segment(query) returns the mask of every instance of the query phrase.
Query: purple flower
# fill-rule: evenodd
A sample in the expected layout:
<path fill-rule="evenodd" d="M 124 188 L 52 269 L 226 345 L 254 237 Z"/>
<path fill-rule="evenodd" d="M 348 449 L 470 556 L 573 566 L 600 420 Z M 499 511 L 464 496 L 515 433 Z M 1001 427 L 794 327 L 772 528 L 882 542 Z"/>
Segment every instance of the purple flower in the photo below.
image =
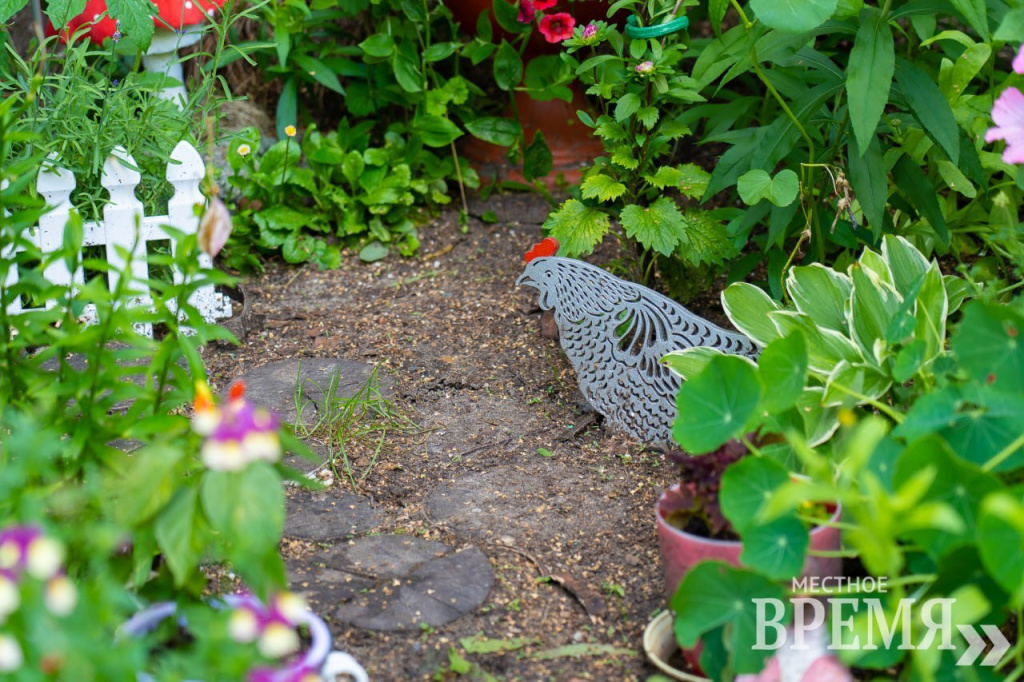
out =
<path fill-rule="evenodd" d="M 589 39 L 595 36 L 598 32 L 598 28 L 596 24 L 590 21 L 584 29 L 582 33 L 582 39 Z"/>
<path fill-rule="evenodd" d="M 261 460 L 275 462 L 281 457 L 282 450 L 278 433 L 279 419 L 265 409 L 256 407 L 244 398 L 244 385 L 238 384 L 232 388 L 228 404 L 218 414 L 219 419 L 202 446 L 201 454 L 204 464 L 212 470 L 235 471 L 243 469 L 252 461 Z"/>
<path fill-rule="evenodd" d="M 985 136 L 985 141 L 989 143 L 999 140 L 1005 140 L 1007 145 L 1002 155 L 1003 162 L 1017 164 L 1024 163 L 1024 96 L 1018 89 L 1010 87 L 1006 89 L 995 102 L 992 111 L 992 118 L 996 125 L 988 130 Z"/>

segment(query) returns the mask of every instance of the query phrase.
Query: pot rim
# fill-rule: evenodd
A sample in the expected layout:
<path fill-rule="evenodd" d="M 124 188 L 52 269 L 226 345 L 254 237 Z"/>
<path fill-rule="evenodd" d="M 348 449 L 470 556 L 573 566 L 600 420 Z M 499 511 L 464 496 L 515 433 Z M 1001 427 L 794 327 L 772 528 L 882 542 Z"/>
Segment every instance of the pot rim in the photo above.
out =
<path fill-rule="evenodd" d="M 678 648 L 671 622 L 673 618 L 671 610 L 666 609 L 649 623 L 644 631 L 642 642 L 645 653 L 650 661 L 663 673 L 675 679 L 685 682 L 711 682 L 708 678 L 695 675 L 674 668 L 670 665 L 657 654 L 656 644 L 659 638 L 665 638 L 666 629 L 671 637 L 673 648 Z M 665 621 L 670 621 L 667 625 Z"/>
<path fill-rule="evenodd" d="M 727 540 L 711 538 L 690 533 L 678 528 L 667 522 L 662 511 L 662 506 L 669 493 L 680 489 L 680 484 L 676 483 L 659 495 L 655 510 L 658 525 L 677 535 L 695 543 L 713 546 L 735 546 L 742 545 L 742 540 Z M 824 532 L 829 529 L 835 529 L 834 525 L 830 525 L 838 522 L 842 513 L 842 507 L 840 501 L 835 501 L 835 510 L 828 521 L 809 530 L 809 535 L 814 536 Z"/>

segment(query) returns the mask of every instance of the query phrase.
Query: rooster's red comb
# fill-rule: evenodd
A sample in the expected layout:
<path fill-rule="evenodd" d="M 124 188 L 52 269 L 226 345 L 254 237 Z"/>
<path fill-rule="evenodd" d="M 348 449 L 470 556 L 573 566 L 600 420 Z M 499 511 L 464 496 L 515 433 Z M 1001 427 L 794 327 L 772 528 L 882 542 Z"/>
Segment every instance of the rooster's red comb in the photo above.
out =
<path fill-rule="evenodd" d="M 553 238 L 547 237 L 537 244 L 529 251 L 525 255 L 524 259 L 527 264 L 534 259 L 540 257 L 545 257 L 554 256 L 557 252 L 560 246 L 558 241 Z"/>
<path fill-rule="evenodd" d="M 229 401 L 236 401 L 244 398 L 245 388 L 245 383 L 241 379 L 232 384 L 229 390 Z"/>

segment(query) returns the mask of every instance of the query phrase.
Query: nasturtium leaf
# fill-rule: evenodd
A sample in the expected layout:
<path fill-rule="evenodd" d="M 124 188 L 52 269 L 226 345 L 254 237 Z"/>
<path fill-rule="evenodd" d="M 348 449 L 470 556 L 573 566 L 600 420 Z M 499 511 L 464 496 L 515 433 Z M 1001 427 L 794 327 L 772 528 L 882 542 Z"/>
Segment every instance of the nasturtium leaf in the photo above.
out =
<path fill-rule="evenodd" d="M 783 466 L 766 457 L 749 456 L 741 459 L 728 467 L 722 476 L 720 497 L 721 511 L 740 535 L 744 536 L 747 529 L 759 525 L 756 520 L 759 513 L 779 487 L 789 482 L 789 474 Z"/>
<path fill-rule="evenodd" d="M 770 618 L 775 616 L 774 603 L 782 610 L 781 622 L 788 622 L 792 609 L 781 586 L 765 577 L 749 570 L 734 568 L 722 562 L 710 561 L 700 563 L 687 573 L 669 604 L 675 615 L 675 632 L 677 640 L 682 647 L 693 648 L 702 635 L 728 623 L 726 649 L 731 650 L 734 657 L 734 673 L 755 673 L 761 670 L 766 659 L 773 652 L 756 650 L 758 603 L 753 600 L 774 600 L 770 603 L 760 602 Z"/>
<path fill-rule="evenodd" d="M 765 409 L 774 413 L 791 407 L 800 397 L 805 386 L 808 370 L 807 348 L 802 332 L 797 331 L 770 343 L 763 351 L 758 359 L 759 376 L 762 382 Z"/>
<path fill-rule="evenodd" d="M 989 573 L 1012 597 L 1012 604 L 1017 607 L 1024 603 L 1024 505 L 1020 487 L 1006 491 L 996 492 L 983 499 L 978 525 L 977 540 L 980 557 Z"/>
<path fill-rule="evenodd" d="M 683 449 L 693 454 L 701 454 L 712 451 L 732 439 L 744 434 L 748 423 L 756 411 L 760 400 L 761 388 L 754 365 L 750 360 L 738 356 L 726 355 L 713 358 L 703 372 L 691 378 L 682 385 L 677 397 L 678 416 L 673 426 L 673 435 Z"/>
<path fill-rule="evenodd" d="M 603 238 L 610 228 L 610 219 L 607 213 L 598 208 L 590 207 L 575 199 L 569 199 L 548 216 L 543 227 L 550 232 L 550 236 L 559 241 L 561 255 L 572 257 L 589 254 Z"/>
<path fill-rule="evenodd" d="M 866 7 L 860 13 L 860 23 L 850 55 L 846 85 L 849 113 L 860 156 L 867 150 L 888 100 L 895 67 L 895 56 L 893 35 L 888 23 L 878 8 Z"/>
<path fill-rule="evenodd" d="M 1024 331 L 1024 315 L 1012 307 L 997 305 L 978 301 L 966 307 L 962 321 L 952 338 L 951 345 L 959 360 L 961 368 L 976 382 L 988 384 L 1001 391 L 1019 394 L 1024 393 L 1024 340 L 1021 335 Z"/>
<path fill-rule="evenodd" d="M 581 192 L 584 199 L 597 199 L 601 202 L 605 202 L 612 201 L 622 196 L 626 191 L 625 185 L 602 173 L 591 173 L 583 182 L 581 186 Z"/>
<path fill-rule="evenodd" d="M 762 22 L 769 27 L 781 31 L 795 33 L 801 33 L 813 30 L 830 18 L 837 6 L 837 0 L 751 0 L 751 7 Z"/>
<path fill-rule="evenodd" d="M 797 266 L 792 268 L 787 276 L 786 288 L 797 309 L 808 316 L 817 325 L 843 333 L 848 333 L 848 321 L 846 315 L 846 308 L 849 303 L 852 291 L 852 284 L 849 277 L 823 265 L 816 263 L 807 266 Z"/>
<path fill-rule="evenodd" d="M 809 542 L 809 532 L 801 521 L 794 517 L 782 517 L 762 525 L 755 525 L 747 529 L 742 535 L 743 548 L 740 557 L 740 563 L 756 570 L 762 575 L 778 580 L 787 580 L 799 575 L 803 567 Z"/>
<path fill-rule="evenodd" d="M 941 439 L 935 436 L 929 436 L 911 443 L 897 461 L 893 483 L 898 488 L 924 468 L 932 468 L 936 472 L 930 487 L 922 502 L 944 502 L 957 513 L 963 522 L 963 532 L 953 533 L 929 529 L 913 531 L 907 535 L 934 559 L 938 559 L 958 545 L 969 544 L 973 541 L 982 500 L 990 493 L 1003 488 L 998 478 L 982 471 L 977 467 L 956 457 Z"/>
<path fill-rule="evenodd" d="M 897 354 L 892 370 L 892 376 L 896 382 L 904 383 L 910 380 L 924 364 L 926 358 L 927 344 L 918 338 L 902 348 Z"/>
<path fill-rule="evenodd" d="M 764 198 L 777 207 L 788 206 L 796 200 L 799 190 L 799 180 L 795 172 L 789 169 L 783 170 L 773 178 L 766 172 L 756 168 L 744 174 L 738 179 L 737 189 L 743 201 L 749 205 L 754 205 Z"/>
<path fill-rule="evenodd" d="M 769 317 L 769 313 L 780 310 L 779 304 L 760 288 L 745 282 L 736 282 L 725 289 L 721 296 L 723 307 L 731 322 L 741 331 L 762 347 L 782 336 Z"/>
<path fill-rule="evenodd" d="M 668 257 L 680 241 L 684 227 L 683 217 L 674 201 L 669 197 L 661 196 L 647 207 L 632 204 L 625 207 L 620 214 L 620 221 L 627 235 L 636 240 L 646 247 Z"/>
<path fill-rule="evenodd" d="M 11 17 L 23 8 L 27 4 L 27 0 L 0 0 L 0 23 L 7 23 Z M 77 16 L 74 14 L 69 14 L 70 17 Z"/>
<path fill-rule="evenodd" d="M 522 128 L 517 121 L 503 117 L 481 117 L 465 123 L 466 130 L 479 139 L 501 146 L 512 146 L 522 134 Z"/>

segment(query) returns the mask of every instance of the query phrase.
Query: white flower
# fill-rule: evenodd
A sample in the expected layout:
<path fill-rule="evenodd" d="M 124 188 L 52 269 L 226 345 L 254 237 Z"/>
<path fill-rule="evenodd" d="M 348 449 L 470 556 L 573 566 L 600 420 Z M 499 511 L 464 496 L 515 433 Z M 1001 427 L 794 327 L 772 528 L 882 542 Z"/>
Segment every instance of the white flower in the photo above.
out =
<path fill-rule="evenodd" d="M 30 575 L 40 580 L 47 580 L 57 574 L 61 567 L 64 557 L 64 550 L 62 545 L 54 539 L 44 536 L 39 536 L 30 542 L 27 549 L 26 570 Z"/>
<path fill-rule="evenodd" d="M 239 145 L 236 151 L 237 151 L 238 155 L 243 157 L 248 155 L 251 153 L 251 149 L 250 145 L 244 143 Z"/>
<path fill-rule="evenodd" d="M 0 624 L 6 619 L 6 617 L 17 610 L 20 604 L 20 594 L 16 583 L 4 575 L 0 574 Z"/>
<path fill-rule="evenodd" d="M 286 592 L 276 597 L 274 605 L 278 613 L 293 626 L 300 623 L 304 614 L 308 611 L 308 606 L 304 598 L 294 593 Z"/>
<path fill-rule="evenodd" d="M 5 569 L 12 568 L 19 563 L 21 551 L 18 545 L 15 541 L 11 540 L 0 545 L 0 569 Z"/>
<path fill-rule="evenodd" d="M 57 576 L 49 581 L 46 587 L 45 598 L 45 603 L 48 610 L 55 615 L 61 617 L 68 615 L 73 611 L 77 602 L 77 591 L 73 583 L 65 576 Z"/>
<path fill-rule="evenodd" d="M 259 640 L 258 647 L 261 654 L 268 658 L 279 658 L 297 651 L 300 645 L 298 634 L 294 629 L 280 622 L 272 622 L 267 626 Z"/>
<path fill-rule="evenodd" d="M 240 643 L 246 643 L 254 641 L 257 637 L 259 633 L 259 624 L 255 615 L 252 610 L 243 607 L 233 611 L 229 622 L 228 631 L 232 639 Z"/>
<path fill-rule="evenodd" d="M 24 660 L 21 648 L 18 641 L 7 635 L 0 634 L 0 672 L 12 672 L 20 668 Z"/>
<path fill-rule="evenodd" d="M 201 450 L 202 461 L 210 470 L 227 471 L 238 471 L 244 468 L 248 462 L 240 443 L 234 440 L 219 441 L 212 438 L 205 441 Z"/>
<path fill-rule="evenodd" d="M 278 461 L 282 453 L 280 442 L 276 432 L 249 432 L 242 442 L 242 449 L 247 460 L 252 461 L 261 459 L 272 463 Z"/>

